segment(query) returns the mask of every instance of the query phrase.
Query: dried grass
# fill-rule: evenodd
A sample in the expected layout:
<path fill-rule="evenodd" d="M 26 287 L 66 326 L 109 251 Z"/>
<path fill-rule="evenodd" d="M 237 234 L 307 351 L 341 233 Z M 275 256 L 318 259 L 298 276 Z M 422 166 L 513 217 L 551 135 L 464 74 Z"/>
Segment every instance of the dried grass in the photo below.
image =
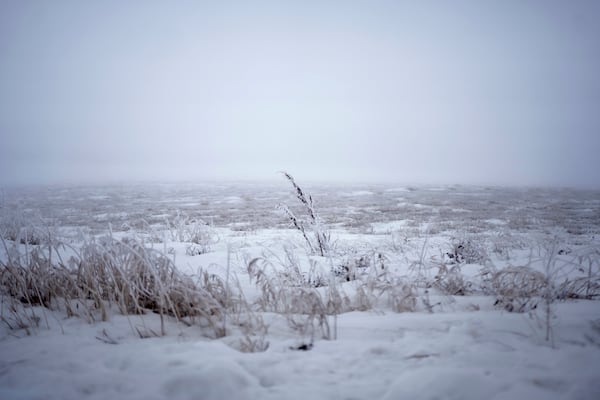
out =
<path fill-rule="evenodd" d="M 492 288 L 497 297 L 495 305 L 508 311 L 521 313 L 530 311 L 536 308 L 538 304 L 539 297 L 543 295 L 548 284 L 548 280 L 544 274 L 529 267 L 521 266 L 519 267 L 511 267 L 503 269 L 495 273 L 491 279 Z"/>
<path fill-rule="evenodd" d="M 66 262 L 60 259 L 53 261 L 52 254 L 60 254 L 59 247 L 49 247 L 46 252 L 39 248 L 30 249 L 25 256 L 11 257 L 5 262 L 0 262 L 0 290 L 8 299 L 13 314 L 24 312 L 18 303 L 31 307 L 37 305 L 50 309 L 65 310 L 68 316 L 78 316 L 93 322 L 99 319 L 107 320 L 112 308 L 125 315 L 141 315 L 151 311 L 159 314 L 161 319 L 161 335 L 165 334 L 164 318 L 171 317 L 187 325 L 194 324 L 197 319 L 203 319 L 212 329 L 213 335 L 218 337 L 224 335 L 223 318 L 225 310 L 229 305 L 226 287 L 220 278 L 203 273 L 197 281 L 177 270 L 170 258 L 156 250 L 145 246 L 142 242 L 131 239 L 115 240 L 111 236 L 96 240 L 92 240 L 84 244 L 78 252 Z M 2 240 L 7 253 L 16 253 L 10 250 L 7 241 Z"/>
<path fill-rule="evenodd" d="M 330 233 L 323 229 L 322 222 L 315 209 L 313 200 L 311 194 L 306 194 L 302 188 L 298 185 L 290 174 L 283 172 L 284 177 L 289 181 L 293 188 L 296 197 L 302 206 L 308 218 L 307 220 L 297 217 L 295 213 L 285 204 L 279 204 L 279 208 L 285 213 L 287 217 L 295 228 L 302 233 L 303 237 L 308 245 L 311 253 L 323 256 L 329 255 L 332 246 Z M 307 225 L 309 230 L 307 232 Z"/>

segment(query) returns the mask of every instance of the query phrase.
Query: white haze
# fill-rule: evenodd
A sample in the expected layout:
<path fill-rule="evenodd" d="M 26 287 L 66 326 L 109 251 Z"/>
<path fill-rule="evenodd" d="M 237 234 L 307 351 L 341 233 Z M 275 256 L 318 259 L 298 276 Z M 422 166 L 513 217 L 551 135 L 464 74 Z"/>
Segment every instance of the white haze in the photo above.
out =
<path fill-rule="evenodd" d="M 593 1 L 374 1 L 370 2 L 314 1 L 201 2 L 197 1 L 114 1 L 88 2 L 62 1 L 1 1 L 0 6 L 0 184 L 161 180 L 274 179 L 277 171 L 286 170 L 305 180 L 446 183 L 600 187 L 600 145 L 600 2 Z"/>

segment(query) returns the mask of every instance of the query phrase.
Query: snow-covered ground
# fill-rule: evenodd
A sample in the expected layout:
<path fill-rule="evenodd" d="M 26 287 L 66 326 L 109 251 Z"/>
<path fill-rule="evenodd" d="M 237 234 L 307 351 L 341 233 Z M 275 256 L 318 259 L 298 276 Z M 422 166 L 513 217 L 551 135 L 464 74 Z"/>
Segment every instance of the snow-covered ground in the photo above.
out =
<path fill-rule="evenodd" d="M 44 234 L 66 245 L 55 247 L 62 258 L 76 257 L 81 244 L 109 235 L 114 241 L 131 237 L 167 255 L 182 272 L 193 277 L 203 270 L 219 276 L 244 295 L 253 316 L 260 319 L 262 328 L 248 335 L 238 313 L 225 319 L 226 335 L 216 338 L 202 323 L 189 325 L 167 316 L 161 337 L 161 317 L 150 311 L 142 315 L 122 315 L 112 308 L 107 321 L 69 317 L 63 308 L 23 307 L 38 322 L 26 328 L 15 326 L 9 295 L 3 295 L 0 329 L 0 399 L 536 399 L 600 399 L 600 305 L 597 292 L 591 299 L 552 298 L 547 314 L 543 298 L 528 299 L 538 305 L 521 313 L 509 312 L 494 290 L 485 287 L 484 271 L 528 267 L 552 278 L 557 295 L 562 281 L 587 278 L 597 283 L 600 270 L 600 193 L 557 190 L 450 187 L 434 188 L 360 187 L 309 187 L 324 228 L 331 233 L 331 253 L 325 257 L 311 255 L 302 234 L 293 228 L 277 204 L 285 203 L 299 216 L 303 210 L 285 183 L 278 185 L 168 185 L 113 187 L 69 187 L 6 189 L 0 205 L 2 244 L 0 254 L 3 270 L 15 250 L 23 255 L 37 247 L 44 251 Z M 297 267 L 309 291 L 326 297 L 333 286 L 349 299 L 344 308 L 327 314 L 328 336 L 313 319 L 303 330 L 290 324 L 290 315 L 260 306 L 261 289 L 248 273 L 248 264 L 257 265 L 274 276 Z M 413 304 L 399 310 L 389 300 L 397 285 L 410 285 Z M 15 226 L 38 236 L 39 244 L 15 244 Z M 321 277 L 326 286 L 312 285 L 307 277 Z M 369 285 L 389 283 L 389 287 L 368 292 Z M 287 274 L 285 283 L 297 285 Z"/>
<path fill-rule="evenodd" d="M 589 323 L 599 319 L 596 302 L 580 301 L 557 306 L 556 348 L 548 346 L 527 317 L 490 310 L 425 313 L 354 312 L 339 316 L 337 340 L 319 340 L 310 351 L 291 350 L 297 343 L 281 321 L 274 320 L 269 334 L 270 348 L 263 353 L 241 353 L 228 345 L 228 339 L 206 340 L 194 334 L 190 328 L 181 331 L 173 326 L 166 337 L 139 339 L 133 336 L 124 317 L 113 317 L 110 322 L 90 325 L 58 315 L 64 334 L 57 322 L 31 336 L 19 338 L 5 337 L 0 343 L 0 397 L 4 399 L 102 399 L 111 398 L 146 399 L 374 399 L 597 399 L 600 394 L 599 368 L 600 358 L 600 328 Z M 109 345 L 96 338 L 103 338 L 103 331 L 117 342 Z M 486 298 L 471 301 L 482 306 Z"/>

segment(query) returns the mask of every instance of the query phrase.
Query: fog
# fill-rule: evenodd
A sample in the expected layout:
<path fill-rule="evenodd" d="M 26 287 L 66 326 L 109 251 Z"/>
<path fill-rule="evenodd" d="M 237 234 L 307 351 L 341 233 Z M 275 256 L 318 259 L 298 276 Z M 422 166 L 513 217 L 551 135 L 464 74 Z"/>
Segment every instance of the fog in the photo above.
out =
<path fill-rule="evenodd" d="M 166 1 L 5 1 L 0 2 L 0 185 L 145 181 L 262 180 L 279 179 L 277 171 L 287 170 L 301 180 L 372 182 L 600 187 L 600 1 L 244 1 L 234 2 Z"/>

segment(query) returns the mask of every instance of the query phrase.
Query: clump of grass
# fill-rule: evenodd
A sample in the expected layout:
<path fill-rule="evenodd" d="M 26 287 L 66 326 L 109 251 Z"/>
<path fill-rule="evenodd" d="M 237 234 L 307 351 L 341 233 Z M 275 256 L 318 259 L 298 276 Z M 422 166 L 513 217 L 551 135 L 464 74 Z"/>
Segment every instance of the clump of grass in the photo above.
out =
<path fill-rule="evenodd" d="M 370 254 L 366 253 L 362 253 L 358 254 L 354 251 L 350 250 L 347 256 L 343 257 L 341 261 L 332 267 L 332 273 L 343 281 L 349 282 L 358 279 L 373 267 L 377 266 L 382 269 L 385 268 L 385 258 L 382 253 L 374 252 Z"/>
<path fill-rule="evenodd" d="M 314 281 L 305 279 L 300 272 L 297 264 L 293 264 L 280 272 L 267 257 L 259 257 L 251 260 L 248 264 L 248 272 L 250 279 L 254 281 L 260 292 L 255 304 L 259 310 L 278 313 L 285 316 L 289 327 L 304 337 L 310 337 L 310 344 L 314 341 L 316 333 L 320 332 L 322 339 L 334 339 L 336 335 L 336 324 L 331 332 L 329 317 L 333 316 L 336 322 L 336 316 L 341 313 L 350 302 L 340 291 L 335 282 L 330 281 L 325 284 L 314 286 Z"/>
<path fill-rule="evenodd" d="M 568 298 L 593 299 L 600 297 L 600 248 L 596 247 L 592 247 L 584 250 L 574 258 L 573 262 L 578 272 L 584 274 L 582 276 L 570 279 L 565 279 L 558 287 L 559 298 L 564 299 Z"/>
<path fill-rule="evenodd" d="M 591 277 L 580 277 L 572 279 L 565 279 L 557 288 L 559 299 L 585 299 L 592 300 L 600 297 L 600 277 L 596 276 Z"/>
<path fill-rule="evenodd" d="M 47 235 L 45 231 L 38 226 L 39 224 L 34 223 L 35 219 L 30 216 L 26 216 L 23 212 L 19 211 L 0 210 L 0 237 L 1 237 L 7 240 L 26 245 L 39 245 L 45 242 Z"/>
<path fill-rule="evenodd" d="M 492 234 L 489 239 L 490 241 L 490 248 L 491 252 L 501 259 L 508 261 L 511 257 L 512 250 L 523 250 L 527 248 L 528 244 L 524 237 L 507 231 Z"/>
<path fill-rule="evenodd" d="M 416 310 L 417 296 L 416 286 L 414 283 L 393 275 L 381 264 L 377 263 L 371 263 L 369 274 L 361 279 L 356 292 L 354 304 L 357 310 L 364 311 L 373 308 L 377 305 L 379 299 L 383 298 L 387 306 L 391 308 L 394 312 L 413 312 Z M 379 253 L 376 260 L 380 260 Z"/>
<path fill-rule="evenodd" d="M 243 335 L 234 346 L 240 351 L 245 353 L 266 351 L 269 347 L 269 343 L 266 339 L 269 327 L 259 313 L 256 313 L 246 299 L 237 276 L 234 273 L 233 277 L 236 289 L 236 296 L 231 298 L 232 308 L 229 319 L 233 325 L 237 326 Z"/>
<path fill-rule="evenodd" d="M 488 256 L 484 244 L 475 238 L 471 237 L 465 237 L 461 238 L 453 238 L 450 245 L 451 250 L 445 254 L 449 259 L 451 263 L 464 264 L 483 264 L 488 260 Z"/>
<path fill-rule="evenodd" d="M 492 289 L 496 296 L 496 300 L 495 305 L 508 311 L 521 313 L 531 311 L 537 307 L 539 298 L 544 292 L 548 282 L 544 274 L 529 267 L 525 266 L 520 266 L 516 267 L 508 267 L 494 273 L 491 279 Z"/>
<path fill-rule="evenodd" d="M 443 293 L 454 296 L 463 296 L 471 293 L 472 283 L 465 278 L 461 271 L 460 264 L 449 266 L 445 264 L 441 264 L 439 267 L 438 272 L 434 278 L 432 285 Z"/>
<path fill-rule="evenodd" d="M 196 280 L 179 272 L 170 258 L 134 239 L 117 240 L 111 237 L 105 237 L 98 240 L 92 240 L 84 244 L 80 250 L 65 263 L 62 259 L 52 260 L 52 254 L 60 254 L 60 248 L 50 248 L 46 255 L 40 248 L 34 248 L 23 257 L 8 257 L 7 261 L 0 262 L 0 292 L 9 298 L 9 309 L 23 313 L 23 306 L 31 307 L 37 305 L 50 309 L 65 310 L 68 316 L 79 316 L 91 322 L 108 319 L 112 308 L 125 315 L 140 315 L 150 312 L 159 313 L 161 321 L 161 335 L 166 334 L 165 317 L 171 317 L 184 324 L 191 325 L 203 321 L 212 329 L 213 335 L 219 337 L 224 335 L 224 315 L 230 304 L 226 286 L 220 278 L 204 273 Z M 3 240 L 5 249 L 9 254 L 7 241 Z"/>
<path fill-rule="evenodd" d="M 286 318 L 290 327 L 304 336 L 310 335 L 310 343 L 314 342 L 316 331 L 315 322 L 320 332 L 322 338 L 328 340 L 333 338 L 331 332 L 328 316 L 329 315 L 328 308 L 321 295 L 316 289 L 297 287 L 285 292 L 285 297 L 282 298 L 284 306 Z"/>

